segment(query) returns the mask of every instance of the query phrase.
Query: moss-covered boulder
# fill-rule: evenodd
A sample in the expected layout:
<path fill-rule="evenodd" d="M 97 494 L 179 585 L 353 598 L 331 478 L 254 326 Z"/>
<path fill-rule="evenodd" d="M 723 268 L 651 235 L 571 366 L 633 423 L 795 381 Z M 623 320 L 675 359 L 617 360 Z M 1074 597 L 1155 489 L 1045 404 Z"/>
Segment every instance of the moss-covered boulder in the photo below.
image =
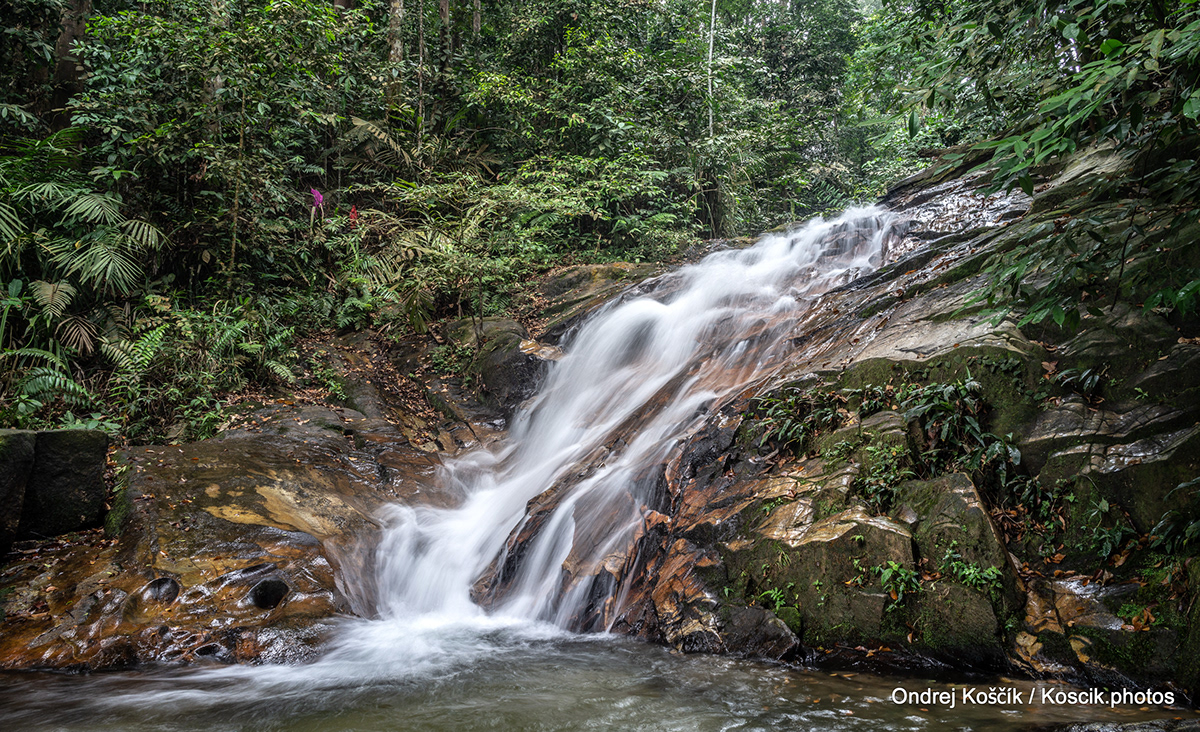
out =
<path fill-rule="evenodd" d="M 994 588 L 1002 591 L 1007 608 L 1015 608 L 1024 598 L 1020 596 L 1015 570 L 1012 566 L 1004 541 L 995 527 L 975 486 L 967 475 L 955 472 L 925 481 L 907 481 L 897 488 L 892 515 L 898 517 L 911 517 L 911 528 L 920 559 L 954 579 L 956 574 L 973 577 L 988 575 L 995 577 Z M 987 580 L 978 580 L 981 588 Z"/>
<path fill-rule="evenodd" d="M 465 374 L 476 382 L 482 403 L 509 415 L 523 402 L 535 393 L 549 363 L 561 356 L 556 348 L 530 339 L 525 327 L 515 321 L 501 318 L 487 318 L 480 320 L 463 320 L 450 324 L 445 331 L 454 344 L 474 350 Z"/>

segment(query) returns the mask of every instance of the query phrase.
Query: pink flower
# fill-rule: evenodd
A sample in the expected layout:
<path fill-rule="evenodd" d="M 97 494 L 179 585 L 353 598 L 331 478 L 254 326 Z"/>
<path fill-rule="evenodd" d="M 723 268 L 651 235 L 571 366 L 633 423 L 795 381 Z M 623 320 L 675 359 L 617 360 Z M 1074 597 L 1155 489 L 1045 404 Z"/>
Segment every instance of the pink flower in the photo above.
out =
<path fill-rule="evenodd" d="M 315 188 L 310 188 L 311 192 L 313 196 L 313 208 L 321 208 L 323 205 L 323 197 L 321 193 Z"/>

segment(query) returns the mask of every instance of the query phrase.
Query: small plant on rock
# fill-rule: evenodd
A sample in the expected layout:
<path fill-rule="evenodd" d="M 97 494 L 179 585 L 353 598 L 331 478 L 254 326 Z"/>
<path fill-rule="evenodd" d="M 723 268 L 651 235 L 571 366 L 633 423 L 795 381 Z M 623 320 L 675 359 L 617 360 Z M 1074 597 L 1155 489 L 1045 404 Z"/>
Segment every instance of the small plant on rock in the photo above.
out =
<path fill-rule="evenodd" d="M 914 570 L 902 566 L 890 559 L 886 565 L 879 565 L 874 568 L 875 573 L 879 576 L 882 589 L 890 598 L 890 602 L 885 606 L 885 611 L 890 613 L 902 607 L 905 597 L 910 594 L 920 593 L 921 589 L 919 574 Z"/>
<path fill-rule="evenodd" d="M 953 541 L 947 549 L 939 568 L 945 574 L 953 578 L 965 586 L 992 595 L 997 594 L 1001 588 L 1002 571 L 996 567 L 982 568 L 979 564 L 965 561 L 958 549 L 957 541 Z"/>

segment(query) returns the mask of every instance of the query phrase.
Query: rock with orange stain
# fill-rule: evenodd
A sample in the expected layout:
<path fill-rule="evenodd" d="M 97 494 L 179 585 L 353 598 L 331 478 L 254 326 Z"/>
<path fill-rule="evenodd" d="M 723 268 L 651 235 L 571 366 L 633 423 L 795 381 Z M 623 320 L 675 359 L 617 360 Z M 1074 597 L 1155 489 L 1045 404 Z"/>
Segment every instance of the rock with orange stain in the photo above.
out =
<path fill-rule="evenodd" d="M 40 544 L 23 542 L 0 573 L 4 611 L 0 626 L 0 668 L 106 669 L 150 662 L 235 662 L 298 660 L 314 653 L 332 619 L 339 614 L 371 614 L 370 549 L 378 525 L 372 515 L 383 502 L 399 500 L 447 505 L 455 499 L 435 489 L 430 478 L 437 460 L 412 447 L 387 423 L 344 410 L 283 405 L 261 415 L 272 427 L 265 432 L 233 431 L 221 438 L 183 446 L 132 448 L 124 453 L 130 480 L 120 500 L 127 514 L 118 537 L 94 531 Z"/>

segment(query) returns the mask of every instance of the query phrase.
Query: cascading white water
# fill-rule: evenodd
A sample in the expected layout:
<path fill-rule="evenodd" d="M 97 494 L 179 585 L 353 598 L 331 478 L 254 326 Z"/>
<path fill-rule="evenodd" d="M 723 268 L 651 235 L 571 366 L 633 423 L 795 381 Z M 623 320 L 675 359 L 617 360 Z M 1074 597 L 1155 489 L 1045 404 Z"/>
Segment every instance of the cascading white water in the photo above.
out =
<path fill-rule="evenodd" d="M 462 504 L 453 508 L 393 507 L 378 555 L 378 605 L 385 620 L 429 616 L 464 619 L 484 614 L 471 600 L 472 584 L 505 549 L 507 538 L 527 521 L 526 503 L 557 485 L 553 510 L 542 517 L 493 613 L 565 625 L 589 594 L 593 568 L 626 545 L 643 519 L 645 499 L 636 489 L 638 473 L 663 462 L 666 452 L 724 396 L 737 392 L 785 362 L 788 341 L 816 297 L 880 265 L 894 215 L 877 208 L 852 209 L 833 221 L 815 220 L 792 233 L 766 236 L 750 249 L 720 251 L 656 281 L 648 294 L 628 296 L 593 315 L 564 345 L 565 356 L 551 367 L 540 393 L 515 417 L 507 440 L 497 450 L 478 450 L 446 465 L 439 478 L 462 493 Z"/>

